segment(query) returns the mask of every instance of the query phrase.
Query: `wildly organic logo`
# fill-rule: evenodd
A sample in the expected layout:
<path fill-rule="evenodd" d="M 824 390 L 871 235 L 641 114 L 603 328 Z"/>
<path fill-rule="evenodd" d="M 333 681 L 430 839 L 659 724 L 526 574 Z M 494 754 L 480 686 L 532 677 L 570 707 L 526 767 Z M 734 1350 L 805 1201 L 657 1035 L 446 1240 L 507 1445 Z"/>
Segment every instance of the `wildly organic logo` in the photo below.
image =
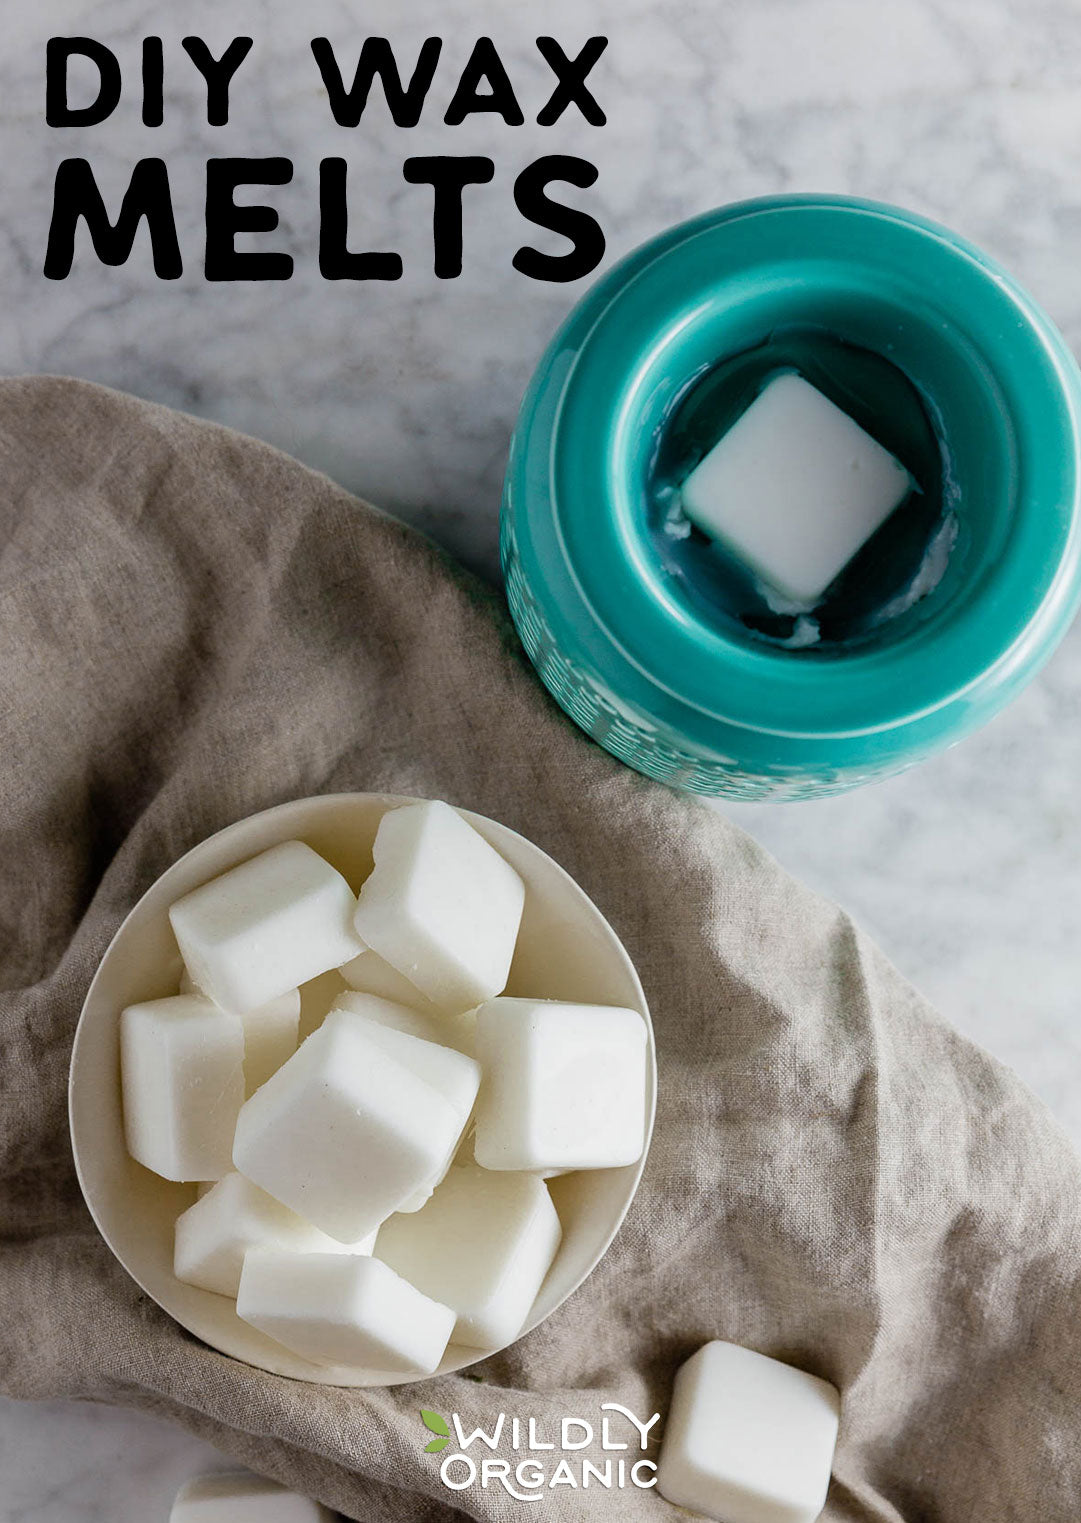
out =
<path fill-rule="evenodd" d="M 431 1409 L 420 1409 L 425 1428 L 436 1436 L 425 1445 L 424 1452 L 438 1454 L 457 1444 L 440 1462 L 440 1479 L 447 1489 L 460 1492 L 478 1484 L 481 1488 L 500 1487 L 518 1501 L 539 1502 L 544 1492 L 560 1487 L 576 1489 L 651 1489 L 656 1483 L 656 1465 L 647 1455 L 651 1431 L 660 1419 L 658 1412 L 643 1422 L 619 1402 L 602 1403 L 597 1419 L 572 1416 L 546 1422 L 498 1413 L 491 1427 L 466 1430 L 457 1411 L 449 1421 Z M 481 1450 L 476 1459 L 468 1452 L 476 1446 Z M 581 1452 L 590 1449 L 592 1459 Z"/>
<path fill-rule="evenodd" d="M 446 1421 L 441 1415 L 430 1409 L 421 1409 L 420 1415 L 425 1426 L 429 1431 L 438 1435 L 425 1446 L 425 1453 L 437 1453 L 446 1448 L 450 1441 L 450 1429 Z"/>

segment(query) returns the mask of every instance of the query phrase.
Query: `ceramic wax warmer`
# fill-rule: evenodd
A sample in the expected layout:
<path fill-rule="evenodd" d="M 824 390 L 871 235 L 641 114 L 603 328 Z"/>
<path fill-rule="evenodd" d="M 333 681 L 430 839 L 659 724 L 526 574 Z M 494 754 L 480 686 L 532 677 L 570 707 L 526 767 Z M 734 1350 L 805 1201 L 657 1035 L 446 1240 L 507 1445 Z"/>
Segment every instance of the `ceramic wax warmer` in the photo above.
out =
<path fill-rule="evenodd" d="M 1081 591 L 1081 538 L 1078 521 L 1081 376 L 1060 335 L 1034 302 L 989 258 L 945 229 L 893 207 L 849 199 L 798 196 L 754 201 L 723 208 L 672 230 L 635 251 L 592 289 L 553 339 L 528 390 L 512 445 L 503 506 L 502 555 L 511 610 L 525 647 L 547 687 L 570 716 L 601 745 L 645 774 L 703 794 L 791 798 L 831 793 L 895 772 L 963 736 L 1006 704 L 1047 660 L 1076 611 Z M 742 616 L 668 554 L 657 516 L 656 468 L 710 386 L 723 413 L 754 370 L 822 368 L 828 390 L 831 355 L 850 356 L 848 378 L 832 370 L 842 405 L 901 458 L 913 440 L 903 418 L 915 398 L 940 452 L 922 501 L 935 501 L 933 532 L 948 524 L 948 552 L 932 577 L 909 577 L 907 597 L 889 585 L 889 554 L 877 556 L 883 617 L 833 620 L 833 636 L 794 639 Z M 711 546 L 695 538 L 704 565 Z"/>

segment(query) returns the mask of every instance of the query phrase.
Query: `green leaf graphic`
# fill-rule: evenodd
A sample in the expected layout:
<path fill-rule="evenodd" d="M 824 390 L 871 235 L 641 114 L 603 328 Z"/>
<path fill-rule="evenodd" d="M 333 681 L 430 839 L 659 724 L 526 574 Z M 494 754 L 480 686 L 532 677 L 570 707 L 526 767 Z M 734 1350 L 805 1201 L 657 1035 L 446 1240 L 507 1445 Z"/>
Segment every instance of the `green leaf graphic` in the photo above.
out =
<path fill-rule="evenodd" d="M 444 1418 L 434 1411 L 429 1409 L 421 1409 L 420 1415 L 425 1426 L 431 1431 L 445 1438 L 450 1438 L 450 1429 Z"/>
<path fill-rule="evenodd" d="M 424 1452 L 429 1453 L 437 1453 L 443 1450 L 449 1443 L 449 1438 L 440 1437 L 433 1440 L 425 1446 Z"/>

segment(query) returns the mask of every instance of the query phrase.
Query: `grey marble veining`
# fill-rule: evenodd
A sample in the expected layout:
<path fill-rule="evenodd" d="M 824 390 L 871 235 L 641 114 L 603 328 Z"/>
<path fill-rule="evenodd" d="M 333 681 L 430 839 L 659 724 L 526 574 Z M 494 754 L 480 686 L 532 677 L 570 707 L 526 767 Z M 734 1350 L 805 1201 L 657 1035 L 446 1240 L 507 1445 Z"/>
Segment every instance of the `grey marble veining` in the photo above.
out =
<path fill-rule="evenodd" d="M 667 224 L 729 199 L 784 190 L 830 189 L 896 200 L 950 223 L 1009 263 L 1081 348 L 1081 8 L 1072 0 L 595 0 L 368 0 L 311 0 L 303 7 L 191 0 L 182 8 L 143 0 L 56 0 L 9 8 L 0 78 L 0 287 L 4 300 L 0 371 L 47 370 L 89 377 L 235 425 L 272 441 L 430 531 L 484 573 L 495 574 L 498 500 L 509 431 L 531 366 L 582 287 L 537 286 L 509 267 L 525 231 L 509 193 L 514 174 L 541 153 L 578 153 L 599 165 L 598 187 L 575 198 L 594 208 L 608 235 L 609 261 Z M 1019 1071 L 1081 1142 L 1081 787 L 1081 631 L 1073 634 L 1029 693 L 981 734 L 911 774 L 854 795 L 813 804 L 728 808 L 797 873 L 843 902 L 953 1021 Z M 0 1406 L 0 1518 L 6 1523 L 164 1523 L 174 1487 L 211 1452 L 160 1423 L 98 1408 Z M 72 278 L 51 284 L 41 277 L 55 165 L 76 153 L 91 158 L 106 196 L 117 197 L 136 158 L 153 153 L 170 162 L 186 275 L 168 286 L 151 276 L 144 242 L 122 270 L 100 267 L 81 241 Z M 207 287 L 200 271 L 204 161 L 224 154 L 292 157 L 295 182 L 271 195 L 283 221 L 272 242 L 297 256 L 296 276 L 282 285 Z M 43 124 L 44 38 L 79 32 L 107 41 L 135 79 L 138 39 L 152 32 L 166 40 L 166 122 L 144 129 L 132 94 L 102 128 L 52 133 Z M 419 127 L 395 130 L 378 98 L 356 131 L 333 126 L 307 41 L 325 33 L 347 54 L 367 32 L 391 36 L 407 56 L 429 32 L 445 37 L 445 65 Z M 325 283 L 315 268 L 318 160 L 331 153 L 350 160 L 355 244 L 401 251 L 406 276 L 392 287 Z M 441 283 L 431 273 L 430 192 L 403 184 L 403 158 L 429 152 L 490 154 L 497 181 L 467 192 L 465 274 Z M 520 129 L 483 119 L 449 130 L 439 123 L 458 69 L 481 32 L 496 38 L 528 115 Z M 531 122 L 551 81 L 532 41 L 539 30 L 556 35 L 569 51 L 598 31 L 612 40 L 591 81 L 609 119 L 594 129 L 572 111 L 550 130 Z M 215 130 L 200 122 L 200 82 L 178 41 L 194 31 L 216 45 L 245 30 L 256 42 L 234 85 L 231 125 Z"/>

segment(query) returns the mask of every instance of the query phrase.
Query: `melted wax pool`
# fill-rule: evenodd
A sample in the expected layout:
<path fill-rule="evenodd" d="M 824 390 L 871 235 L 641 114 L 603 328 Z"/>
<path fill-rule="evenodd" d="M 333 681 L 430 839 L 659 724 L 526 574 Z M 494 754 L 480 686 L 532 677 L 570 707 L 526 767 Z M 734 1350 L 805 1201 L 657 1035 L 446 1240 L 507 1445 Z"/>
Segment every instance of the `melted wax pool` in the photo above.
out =
<path fill-rule="evenodd" d="M 802 327 L 775 331 L 764 342 L 698 374 L 675 400 L 659 432 L 646 484 L 649 530 L 664 567 L 698 614 L 746 637 L 789 649 L 835 649 L 897 632 L 942 581 L 957 537 L 956 496 L 945 445 L 930 409 L 914 384 L 889 360 L 816 328 Z M 856 554 L 813 607 L 791 603 L 690 522 L 681 507 L 680 485 L 772 379 L 785 372 L 796 372 L 850 416 L 906 467 L 915 485 L 896 510 Z"/>

